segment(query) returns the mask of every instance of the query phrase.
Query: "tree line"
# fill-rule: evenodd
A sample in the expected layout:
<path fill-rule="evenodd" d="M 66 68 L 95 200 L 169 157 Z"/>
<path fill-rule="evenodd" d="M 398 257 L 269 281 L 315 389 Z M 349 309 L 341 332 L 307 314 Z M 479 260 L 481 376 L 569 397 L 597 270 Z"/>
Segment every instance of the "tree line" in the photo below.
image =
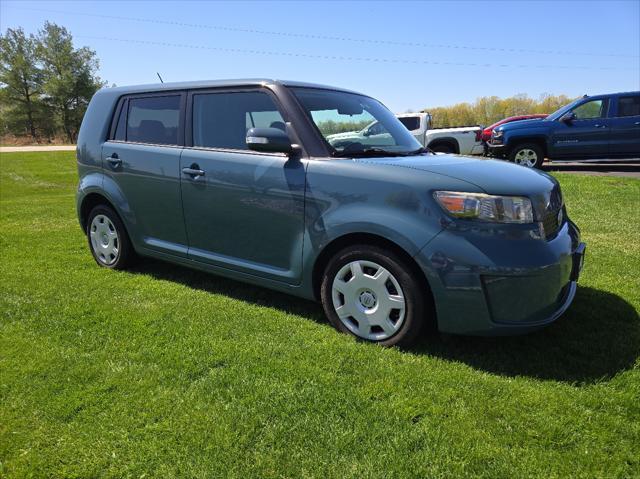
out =
<path fill-rule="evenodd" d="M 4 35 L 0 35 L 0 136 L 28 137 L 33 142 L 40 142 L 62 137 L 71 144 L 75 142 L 84 113 L 93 94 L 106 84 L 97 76 L 99 65 L 95 52 L 87 47 L 75 48 L 71 34 L 65 28 L 46 21 L 43 27 L 36 35 L 25 35 L 23 28 L 13 29 L 9 28 Z"/>
<path fill-rule="evenodd" d="M 524 93 L 506 98 L 500 98 L 496 96 L 481 97 L 472 103 L 466 102 L 444 107 L 438 107 L 426 108 L 422 111 L 431 113 L 433 120 L 433 128 L 477 125 L 487 126 L 507 117 L 526 114 L 549 114 L 572 101 L 573 99 L 564 95 L 542 95 L 538 100 L 530 98 Z"/>

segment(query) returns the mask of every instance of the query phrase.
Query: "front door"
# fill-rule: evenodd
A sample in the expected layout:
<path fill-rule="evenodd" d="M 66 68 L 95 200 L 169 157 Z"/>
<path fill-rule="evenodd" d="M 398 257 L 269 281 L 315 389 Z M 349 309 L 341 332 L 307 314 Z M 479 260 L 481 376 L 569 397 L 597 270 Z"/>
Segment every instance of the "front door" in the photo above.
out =
<path fill-rule="evenodd" d="M 270 93 L 262 90 L 246 91 L 195 92 L 188 97 L 188 116 L 192 120 L 188 141 L 192 146 L 185 149 L 181 157 L 183 206 L 189 246 L 189 257 L 200 262 L 293 284 L 300 283 L 304 224 L 305 160 L 290 159 L 284 154 L 268 154 L 249 151 L 246 146 L 246 131 L 252 127 L 268 127 L 286 129 L 283 117 Z"/>
<path fill-rule="evenodd" d="M 129 231 L 132 241 L 138 247 L 186 257 L 187 243 L 182 210 L 180 184 L 181 124 L 180 117 L 182 95 L 155 94 L 128 98 L 122 102 L 116 129 L 110 140 L 104 143 L 102 148 L 104 173 L 116 183 L 122 197 L 119 202 L 126 205 L 126 211 L 121 212 L 130 226 Z"/>
<path fill-rule="evenodd" d="M 575 115 L 575 119 L 568 122 L 556 121 L 551 140 L 551 158 L 557 158 L 566 157 L 577 158 L 604 157 L 609 153 L 610 133 L 609 121 L 607 117 L 607 111 L 608 101 L 604 99 L 594 99 L 580 104 L 572 110 Z"/>

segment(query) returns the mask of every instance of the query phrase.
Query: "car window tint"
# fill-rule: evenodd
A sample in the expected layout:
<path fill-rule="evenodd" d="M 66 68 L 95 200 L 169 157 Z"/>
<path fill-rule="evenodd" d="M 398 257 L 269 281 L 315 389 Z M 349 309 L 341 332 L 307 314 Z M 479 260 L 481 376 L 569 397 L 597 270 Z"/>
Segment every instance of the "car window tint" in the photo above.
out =
<path fill-rule="evenodd" d="M 180 110 L 180 95 L 170 96 L 139 98 L 133 98 L 129 100 L 129 105 L 126 141 L 143 143 L 177 145 L 178 141 L 178 130 Z"/>
<path fill-rule="evenodd" d="M 246 143 L 246 134 L 248 129 L 254 127 L 263 128 L 268 127 L 281 129 L 285 131 L 285 123 L 274 102 L 266 92 L 248 92 L 218 93 L 197 94 L 193 96 L 193 146 L 204 147 L 234 149 L 248 149 Z"/>
<path fill-rule="evenodd" d="M 116 128 L 113 139 L 119 141 L 125 141 L 125 133 L 126 127 L 125 123 L 126 119 L 126 100 L 121 107 Z"/>
<path fill-rule="evenodd" d="M 599 118 L 603 116 L 603 106 L 604 104 L 603 100 L 593 100 L 582 104 L 574 109 L 573 112 L 577 119 L 586 119 Z"/>
<path fill-rule="evenodd" d="M 400 117 L 399 120 L 408 130 L 413 131 L 411 130 L 416 130 L 420 128 L 420 118 L 418 117 Z"/>
<path fill-rule="evenodd" d="M 640 116 L 640 96 L 628 96 L 626 97 L 620 97 L 618 101 L 618 115 L 616 115 L 620 117 L 633 116 Z"/>

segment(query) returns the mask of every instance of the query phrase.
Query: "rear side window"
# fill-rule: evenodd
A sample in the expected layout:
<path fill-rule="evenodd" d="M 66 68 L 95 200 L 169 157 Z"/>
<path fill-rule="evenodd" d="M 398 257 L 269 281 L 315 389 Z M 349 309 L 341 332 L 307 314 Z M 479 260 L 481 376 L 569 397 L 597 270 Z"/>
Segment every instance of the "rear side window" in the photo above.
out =
<path fill-rule="evenodd" d="M 626 97 L 619 97 L 618 104 L 618 117 L 636 116 L 640 116 L 640 96 L 628 96 Z"/>
<path fill-rule="evenodd" d="M 126 134 L 126 141 L 133 142 L 155 144 L 178 145 L 178 131 L 180 111 L 180 95 L 169 96 L 138 98 L 129 98 L 129 103 Z"/>
<path fill-rule="evenodd" d="M 420 127 L 420 118 L 418 117 L 401 117 L 397 119 L 410 131 L 414 130 L 418 130 Z"/>
<path fill-rule="evenodd" d="M 255 127 L 266 127 L 277 128 L 285 131 L 285 123 L 274 102 L 267 93 L 254 91 L 250 92 L 193 94 L 193 146 L 230 149 L 247 149 L 246 140 L 247 129 Z"/>

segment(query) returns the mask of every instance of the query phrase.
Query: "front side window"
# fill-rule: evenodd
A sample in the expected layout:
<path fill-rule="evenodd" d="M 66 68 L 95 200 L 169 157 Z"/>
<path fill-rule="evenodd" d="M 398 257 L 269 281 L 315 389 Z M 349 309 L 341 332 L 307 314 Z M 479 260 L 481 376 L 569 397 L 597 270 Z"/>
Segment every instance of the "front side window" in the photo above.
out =
<path fill-rule="evenodd" d="M 273 99 L 266 92 L 251 91 L 249 92 L 232 92 L 197 94 L 193 95 L 193 146 L 202 147 L 232 149 L 248 149 L 246 142 L 246 134 L 249 128 L 276 128 L 286 131 L 284 120 L 277 108 Z"/>
<path fill-rule="evenodd" d="M 392 113 L 377 100 L 358 94 L 329 90 L 306 88 L 291 88 L 305 112 L 309 116 L 332 151 L 334 156 L 357 156 L 362 155 L 373 156 L 402 155 L 420 151 L 421 145 Z"/>
<path fill-rule="evenodd" d="M 640 96 L 628 96 L 626 97 L 620 97 L 618 101 L 618 117 L 636 116 L 640 116 Z"/>
<path fill-rule="evenodd" d="M 127 122 L 126 141 L 133 142 L 155 144 L 178 145 L 178 131 L 180 111 L 180 95 L 173 96 L 164 96 L 129 99 L 129 105 Z"/>
<path fill-rule="evenodd" d="M 603 107 L 605 103 L 602 99 L 598 100 L 593 100 L 582 104 L 574 109 L 573 108 L 573 112 L 578 120 L 600 118 L 604 116 L 604 109 Z"/>

